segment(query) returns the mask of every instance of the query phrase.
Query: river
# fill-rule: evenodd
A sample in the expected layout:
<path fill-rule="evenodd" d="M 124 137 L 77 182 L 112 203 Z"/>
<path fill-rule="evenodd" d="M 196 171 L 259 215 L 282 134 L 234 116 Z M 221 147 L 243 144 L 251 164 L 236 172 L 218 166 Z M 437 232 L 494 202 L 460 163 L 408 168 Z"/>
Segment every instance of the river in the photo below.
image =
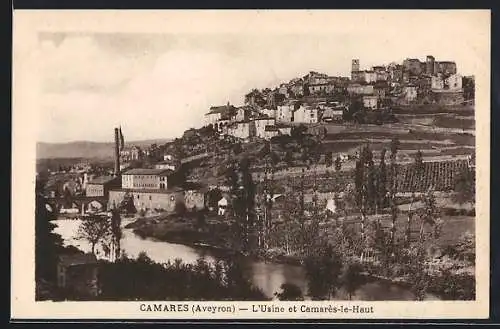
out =
<path fill-rule="evenodd" d="M 128 257 L 136 258 L 141 252 L 145 252 L 151 259 L 157 262 L 163 262 L 172 261 L 179 258 L 188 263 L 194 263 L 200 257 L 210 262 L 217 259 L 217 252 L 204 248 L 193 247 L 149 239 L 143 239 L 133 233 L 131 229 L 122 228 L 121 248 Z M 279 291 L 282 283 L 292 283 L 300 287 L 305 295 L 307 294 L 307 282 L 304 268 L 300 266 L 261 261 L 245 258 L 243 263 L 244 271 L 255 286 L 261 289 L 267 296 L 272 297 L 275 292 Z M 385 282 L 370 282 L 360 287 L 353 296 L 352 300 L 413 300 L 412 292 L 398 285 Z M 57 227 L 54 231 L 62 236 L 65 245 L 72 245 L 85 252 L 90 252 L 90 245 L 85 241 L 73 239 L 80 223 L 78 220 L 59 219 L 53 222 Z M 123 219 L 122 226 L 127 225 L 132 220 Z M 429 294 L 426 299 L 431 300 L 438 299 L 434 296 Z M 98 257 L 103 254 L 101 249 L 97 248 Z"/>

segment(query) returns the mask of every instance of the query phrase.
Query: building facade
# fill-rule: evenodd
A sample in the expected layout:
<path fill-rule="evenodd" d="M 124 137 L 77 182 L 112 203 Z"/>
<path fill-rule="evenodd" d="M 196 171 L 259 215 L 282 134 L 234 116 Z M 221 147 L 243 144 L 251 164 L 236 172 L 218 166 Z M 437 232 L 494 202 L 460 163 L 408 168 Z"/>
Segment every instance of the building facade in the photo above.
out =
<path fill-rule="evenodd" d="M 431 89 L 436 90 L 440 90 L 444 89 L 444 81 L 441 76 L 432 76 L 431 79 Z"/>
<path fill-rule="evenodd" d="M 445 86 L 450 90 L 457 91 L 462 89 L 462 83 L 463 79 L 461 75 L 457 74 L 452 74 L 454 75 L 450 75 L 445 81 Z"/>
<path fill-rule="evenodd" d="M 438 61 L 440 62 L 435 62 L 435 74 L 439 73 L 448 75 L 452 75 L 457 73 L 457 67 L 455 62 L 449 61 Z"/>
<path fill-rule="evenodd" d="M 419 59 L 408 59 L 410 58 L 403 60 L 403 64 L 404 70 L 408 72 L 412 75 L 419 75 L 423 72 L 422 67 L 423 63 L 421 63 Z"/>
<path fill-rule="evenodd" d="M 228 135 L 230 135 L 234 137 L 243 139 L 247 139 L 253 136 L 255 134 L 252 134 L 254 125 L 253 126 L 252 122 L 248 121 L 249 122 L 240 122 L 233 124 L 228 127 Z"/>
<path fill-rule="evenodd" d="M 373 94 L 374 92 L 374 86 L 372 85 L 352 84 L 349 84 L 347 88 L 347 92 L 350 94 L 367 95 Z"/>
<path fill-rule="evenodd" d="M 171 170 L 159 169 L 133 169 L 129 170 L 122 174 L 122 188 L 127 189 L 156 189 L 163 190 L 168 188 L 168 177 L 171 173 Z"/>
<path fill-rule="evenodd" d="M 318 121 L 318 109 L 315 107 L 311 106 L 307 106 L 301 105 L 298 109 L 294 111 L 293 116 L 293 122 L 298 123 L 317 123 Z"/>
<path fill-rule="evenodd" d="M 170 212 L 175 212 L 176 204 L 181 203 L 185 203 L 183 190 L 179 189 L 157 190 L 127 189 L 118 189 L 109 191 L 109 205 L 119 205 L 124 200 L 127 195 L 132 197 L 134 205 L 137 210 L 144 210 L 153 209 Z"/>
<path fill-rule="evenodd" d="M 265 108 L 261 110 L 261 114 L 270 118 L 276 118 L 276 114 L 277 110 L 273 108 Z"/>
<path fill-rule="evenodd" d="M 254 120 L 256 134 L 256 137 L 261 138 L 265 138 L 266 136 L 266 132 L 265 130 L 266 126 L 274 126 L 276 122 L 276 120 L 272 118 L 261 118 Z"/>
<path fill-rule="evenodd" d="M 205 194 L 203 191 L 195 190 L 185 190 L 184 193 L 184 203 L 187 209 L 196 211 L 201 210 L 205 208 Z"/>
<path fill-rule="evenodd" d="M 416 100 L 417 98 L 417 87 L 415 86 L 409 85 L 404 88 L 404 96 L 406 101 L 408 102 L 412 102 Z"/>
<path fill-rule="evenodd" d="M 364 81 L 367 83 L 373 83 L 377 81 L 377 72 L 373 71 L 365 71 L 364 74 Z"/>
<path fill-rule="evenodd" d="M 276 121 L 281 122 L 288 123 L 293 121 L 293 116 L 294 106 L 296 106 L 292 103 L 288 104 L 280 105 L 277 108 L 277 110 Z"/>
<path fill-rule="evenodd" d="M 110 189 L 115 188 L 120 186 L 120 179 L 116 177 L 110 176 L 102 176 L 93 179 L 86 183 L 85 190 L 85 195 L 91 197 L 107 197 Z"/>
<path fill-rule="evenodd" d="M 270 140 L 270 139 L 279 135 L 279 130 L 276 126 L 272 125 L 269 125 L 265 127 L 264 133 L 264 137 L 266 140 Z"/>
<path fill-rule="evenodd" d="M 366 108 L 372 109 L 377 109 L 378 105 L 378 97 L 375 95 L 366 95 L 362 97 L 363 102 L 363 106 Z"/>
<path fill-rule="evenodd" d="M 435 73 L 434 66 L 435 68 L 435 59 L 433 56 L 429 55 L 426 58 L 426 74 L 429 75 L 434 75 Z"/>

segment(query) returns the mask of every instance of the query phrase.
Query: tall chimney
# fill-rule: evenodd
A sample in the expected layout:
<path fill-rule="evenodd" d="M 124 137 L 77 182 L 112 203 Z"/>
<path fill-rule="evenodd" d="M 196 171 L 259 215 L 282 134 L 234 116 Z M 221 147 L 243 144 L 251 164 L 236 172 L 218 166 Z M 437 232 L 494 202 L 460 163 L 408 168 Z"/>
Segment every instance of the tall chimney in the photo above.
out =
<path fill-rule="evenodd" d="M 115 141 L 115 156 L 114 171 L 114 175 L 115 177 L 119 175 L 120 169 L 120 152 L 119 147 L 120 149 L 119 142 L 119 129 L 117 128 L 114 129 Z"/>

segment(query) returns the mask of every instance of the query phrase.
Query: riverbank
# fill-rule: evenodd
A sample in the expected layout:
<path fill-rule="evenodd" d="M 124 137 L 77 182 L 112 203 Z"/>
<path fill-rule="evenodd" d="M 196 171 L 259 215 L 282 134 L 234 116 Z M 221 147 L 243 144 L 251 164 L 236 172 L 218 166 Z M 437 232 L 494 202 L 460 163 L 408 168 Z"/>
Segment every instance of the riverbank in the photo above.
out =
<path fill-rule="evenodd" d="M 244 256 L 256 261 L 272 262 L 280 264 L 294 265 L 297 266 L 301 265 L 301 260 L 297 256 L 279 254 L 268 252 L 253 252 L 249 253 L 236 250 L 232 245 L 234 237 L 228 224 L 220 222 L 212 222 L 210 226 L 206 224 L 200 225 L 193 224 L 192 218 L 188 218 L 194 215 L 189 215 L 183 218 L 173 215 L 166 217 L 139 218 L 135 221 L 125 225 L 125 229 L 131 229 L 133 233 L 143 239 L 147 238 L 157 241 L 172 243 L 209 250 L 222 256 L 231 257 L 240 256 Z"/>
<path fill-rule="evenodd" d="M 299 257 L 284 255 L 277 252 L 243 253 L 233 249 L 230 243 L 231 233 L 228 229 L 229 224 L 220 222 L 210 229 L 205 226 L 196 227 L 191 220 L 172 217 L 168 221 L 150 218 L 140 218 L 124 227 L 131 229 L 134 234 L 143 239 L 148 239 L 162 242 L 173 243 L 199 249 L 206 249 L 220 258 L 244 257 L 252 261 L 302 267 L 303 263 Z M 474 276 L 466 273 L 445 273 L 433 275 L 429 278 L 429 292 L 440 299 L 455 299 L 470 300 L 474 298 L 474 293 L 470 294 L 468 290 L 473 291 Z M 377 268 L 363 274 L 367 282 L 382 282 L 411 290 L 411 284 L 407 278 L 382 276 Z M 460 282 L 462 287 L 455 286 L 454 281 Z M 348 263 L 358 261 L 355 259 L 351 259 Z"/>

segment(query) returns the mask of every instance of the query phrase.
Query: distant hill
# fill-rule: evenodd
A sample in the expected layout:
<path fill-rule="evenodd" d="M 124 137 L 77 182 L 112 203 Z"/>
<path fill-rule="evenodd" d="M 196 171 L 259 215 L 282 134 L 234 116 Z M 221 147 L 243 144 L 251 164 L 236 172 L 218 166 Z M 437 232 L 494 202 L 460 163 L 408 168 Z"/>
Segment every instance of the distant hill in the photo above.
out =
<path fill-rule="evenodd" d="M 109 158 L 112 159 L 114 155 L 114 143 L 109 142 L 74 141 L 76 142 L 60 143 L 53 143 L 37 142 L 37 151 L 36 158 L 39 159 L 68 158 L 105 159 Z M 140 147 L 147 147 L 154 143 L 161 145 L 171 141 L 171 139 L 153 139 L 155 140 L 132 141 L 126 143 L 126 147 L 136 145 Z"/>

